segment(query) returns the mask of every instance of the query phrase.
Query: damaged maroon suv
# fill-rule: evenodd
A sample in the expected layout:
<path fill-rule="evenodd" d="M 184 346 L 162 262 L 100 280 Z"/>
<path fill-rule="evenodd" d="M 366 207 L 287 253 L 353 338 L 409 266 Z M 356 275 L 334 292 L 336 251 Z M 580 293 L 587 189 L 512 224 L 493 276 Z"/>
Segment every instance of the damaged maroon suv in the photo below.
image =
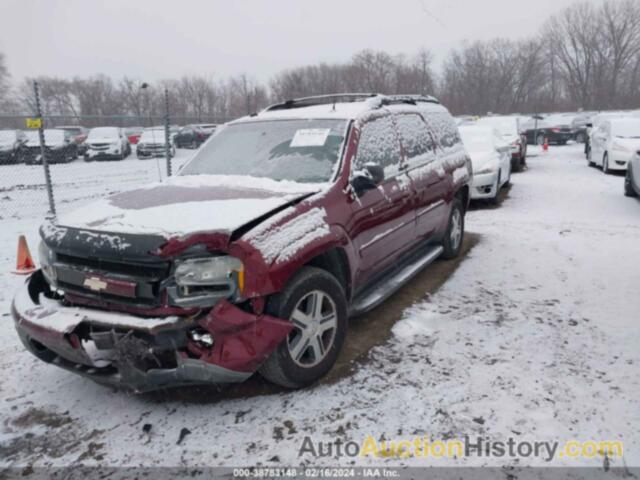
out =
<path fill-rule="evenodd" d="M 48 222 L 41 227 L 40 268 L 13 300 L 12 313 L 19 336 L 28 350 L 42 360 L 102 383 L 143 391 L 185 385 L 241 382 L 256 372 L 275 383 L 296 389 L 314 382 L 331 369 L 345 341 L 348 319 L 378 305 L 437 257 L 454 258 L 461 250 L 471 171 L 470 163 L 449 112 L 430 96 L 336 95 L 288 101 L 220 128 L 176 176 L 158 184 L 115 195 Z"/>

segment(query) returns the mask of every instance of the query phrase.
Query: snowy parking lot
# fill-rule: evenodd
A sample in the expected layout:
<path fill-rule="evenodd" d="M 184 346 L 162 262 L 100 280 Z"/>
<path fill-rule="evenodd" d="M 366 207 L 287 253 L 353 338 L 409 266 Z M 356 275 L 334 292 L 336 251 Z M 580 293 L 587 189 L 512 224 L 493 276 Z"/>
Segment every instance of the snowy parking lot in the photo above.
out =
<path fill-rule="evenodd" d="M 625 459 L 611 459 L 612 465 L 640 466 L 640 377 L 637 370 L 640 363 L 640 201 L 623 196 L 623 177 L 588 167 L 579 145 L 568 145 L 529 157 L 527 170 L 512 177 L 511 185 L 499 207 L 474 206 L 467 216 L 467 231 L 473 234 L 474 245 L 437 291 L 424 287 L 422 298 L 403 303 L 389 337 L 355 360 L 346 374 L 317 386 L 294 392 L 268 388 L 256 381 L 253 388 L 233 387 L 221 392 L 196 388 L 164 394 L 132 395 L 107 388 L 37 360 L 20 345 L 9 311 L 12 293 L 23 279 L 12 276 L 17 235 L 25 233 L 34 251 L 42 209 L 36 208 L 1 220 L 0 337 L 0 467 L 31 467 L 81 464 L 166 466 L 319 465 L 566 465 L 601 466 L 604 459 L 464 457 L 455 459 L 350 457 L 317 459 L 299 452 L 306 436 L 314 442 L 354 441 L 360 444 L 367 435 L 387 439 L 421 436 L 436 439 L 460 439 L 467 436 L 499 440 L 623 440 Z M 156 161 L 141 162 L 132 157 L 122 162 L 58 165 L 52 170 L 60 209 L 65 211 L 88 200 L 158 179 Z M 25 173 L 25 189 L 4 192 L 6 203 L 39 190 L 41 182 Z M 374 332 L 384 304 L 364 318 Z M 175 163 L 183 161 L 191 154 L 184 149 Z M 347 337 L 347 348 L 359 338 Z"/>

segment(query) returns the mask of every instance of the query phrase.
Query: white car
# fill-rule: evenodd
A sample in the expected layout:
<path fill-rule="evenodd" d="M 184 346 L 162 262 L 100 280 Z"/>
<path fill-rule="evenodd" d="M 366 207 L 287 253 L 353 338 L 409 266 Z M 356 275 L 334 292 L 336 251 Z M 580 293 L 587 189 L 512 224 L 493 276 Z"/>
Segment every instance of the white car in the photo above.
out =
<path fill-rule="evenodd" d="M 84 155 L 84 160 L 86 161 L 115 159 L 122 160 L 126 158 L 131 152 L 130 144 L 123 130 L 117 127 L 98 127 L 90 130 L 89 134 L 85 142 L 86 149 Z"/>
<path fill-rule="evenodd" d="M 464 145 L 472 161 L 473 175 L 473 181 L 470 199 L 487 199 L 493 203 L 497 202 L 500 189 L 510 181 L 511 173 L 511 147 L 508 143 L 504 142 L 499 134 L 495 129 L 488 126 L 469 125 L 458 127 Z"/>
<path fill-rule="evenodd" d="M 506 143 L 510 145 L 512 169 L 514 171 L 520 171 L 526 164 L 526 157 L 527 147 L 526 138 L 520 135 L 519 122 L 517 116 L 491 116 L 480 118 L 477 122 L 478 125 L 488 126 L 497 130 L 502 140 Z"/>
<path fill-rule="evenodd" d="M 601 123 L 599 127 L 592 132 L 591 139 L 591 148 L 589 164 L 601 166 L 604 173 L 608 173 L 613 170 L 626 170 L 629 162 L 634 155 L 640 148 L 640 118 L 626 117 L 624 118 L 608 119 Z"/>
<path fill-rule="evenodd" d="M 145 129 L 136 146 L 136 155 L 138 159 L 154 158 L 163 157 L 166 155 L 166 148 L 165 129 L 161 127 Z M 170 134 L 171 141 L 170 139 L 169 153 L 170 157 L 174 157 L 176 152 L 175 147 L 174 135 Z"/>

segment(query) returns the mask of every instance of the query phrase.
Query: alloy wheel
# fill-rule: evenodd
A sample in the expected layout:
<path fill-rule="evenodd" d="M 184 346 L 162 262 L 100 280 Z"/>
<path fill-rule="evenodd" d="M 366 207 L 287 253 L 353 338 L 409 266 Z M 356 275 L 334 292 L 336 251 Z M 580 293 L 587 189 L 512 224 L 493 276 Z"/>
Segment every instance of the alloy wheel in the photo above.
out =
<path fill-rule="evenodd" d="M 293 310 L 290 317 L 294 327 L 287 340 L 289 353 L 293 361 L 298 365 L 305 368 L 313 367 L 321 362 L 325 357 L 334 343 L 337 326 L 337 310 L 334 302 L 329 295 L 319 290 L 314 290 L 302 297 Z"/>
<path fill-rule="evenodd" d="M 457 250 L 460 244 L 462 236 L 462 218 L 461 213 L 458 209 L 454 209 L 451 219 L 450 239 L 453 250 Z"/>

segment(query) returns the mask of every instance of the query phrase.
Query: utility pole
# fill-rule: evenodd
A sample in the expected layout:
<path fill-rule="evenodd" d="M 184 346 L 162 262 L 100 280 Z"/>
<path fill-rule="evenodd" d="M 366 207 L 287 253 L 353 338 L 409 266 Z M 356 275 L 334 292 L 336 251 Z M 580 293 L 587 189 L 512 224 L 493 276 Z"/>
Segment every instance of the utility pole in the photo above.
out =
<path fill-rule="evenodd" d="M 39 121 L 39 125 L 38 129 L 39 135 L 41 157 L 44 170 L 46 186 L 49 204 L 49 215 L 55 217 L 56 215 L 56 211 L 49 165 L 45 147 L 44 124 L 42 116 L 39 91 L 39 87 L 37 81 L 33 82 L 36 106 L 36 116 Z"/>
<path fill-rule="evenodd" d="M 167 172 L 167 176 L 172 176 L 171 165 L 171 160 L 170 137 L 170 127 L 169 104 L 169 97 L 168 90 L 165 86 L 165 148 L 166 162 Z"/>

